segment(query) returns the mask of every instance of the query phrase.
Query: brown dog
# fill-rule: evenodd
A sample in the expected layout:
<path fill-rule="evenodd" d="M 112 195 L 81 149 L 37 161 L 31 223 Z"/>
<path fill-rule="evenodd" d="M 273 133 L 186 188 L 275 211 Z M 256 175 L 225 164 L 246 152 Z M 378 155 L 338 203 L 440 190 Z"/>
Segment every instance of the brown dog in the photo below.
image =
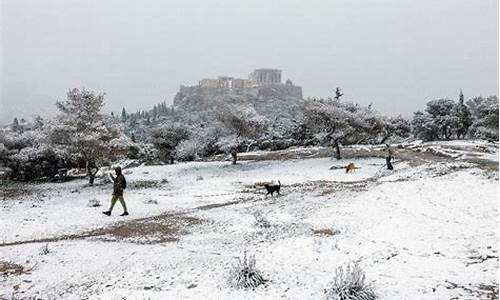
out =
<path fill-rule="evenodd" d="M 356 171 L 354 170 L 358 168 L 353 164 L 355 163 L 350 162 L 352 163 L 350 163 L 345 167 L 346 171 L 346 173 L 352 172 Z"/>

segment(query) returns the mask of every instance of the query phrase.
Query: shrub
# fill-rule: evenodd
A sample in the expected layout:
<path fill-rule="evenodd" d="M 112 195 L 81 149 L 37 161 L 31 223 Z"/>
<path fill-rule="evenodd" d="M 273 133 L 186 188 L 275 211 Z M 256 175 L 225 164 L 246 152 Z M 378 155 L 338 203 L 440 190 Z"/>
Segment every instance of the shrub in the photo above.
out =
<path fill-rule="evenodd" d="M 343 267 L 338 267 L 335 271 L 335 276 L 331 287 L 325 290 L 326 298 L 333 300 L 373 300 L 377 298 L 371 286 L 365 282 L 365 272 L 356 264 L 347 266 L 345 271 Z"/>
<path fill-rule="evenodd" d="M 40 248 L 40 255 L 46 255 L 50 253 L 52 251 L 49 248 L 48 244 L 46 244 Z"/>
<path fill-rule="evenodd" d="M 238 258 L 238 262 L 232 265 L 230 271 L 228 278 L 228 283 L 231 287 L 239 289 L 254 289 L 260 285 L 266 282 L 261 273 L 256 267 L 255 264 L 256 263 L 255 256 L 251 256 L 247 257 L 247 253 L 245 250 L 244 254 L 243 259 Z"/>

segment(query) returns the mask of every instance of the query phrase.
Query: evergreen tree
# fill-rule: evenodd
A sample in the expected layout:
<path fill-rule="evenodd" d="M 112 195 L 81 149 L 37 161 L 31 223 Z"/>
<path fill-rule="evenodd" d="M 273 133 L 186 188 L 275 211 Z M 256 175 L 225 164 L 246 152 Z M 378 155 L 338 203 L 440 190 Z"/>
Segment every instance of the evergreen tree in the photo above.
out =
<path fill-rule="evenodd" d="M 12 124 L 11 125 L 11 130 L 15 132 L 20 132 L 21 130 L 18 119 L 16 116 L 13 120 Z"/>
<path fill-rule="evenodd" d="M 339 99 L 344 95 L 341 91 L 340 87 L 336 87 L 335 92 L 335 97 L 333 97 L 337 100 L 341 100 Z"/>
<path fill-rule="evenodd" d="M 459 101 L 456 107 L 455 112 L 457 119 L 458 123 L 457 126 L 456 135 L 458 139 L 463 138 L 465 138 L 466 134 L 467 134 L 469 129 L 472 124 L 472 117 L 469 108 L 465 105 L 464 100 L 464 96 L 462 90 L 460 90 L 459 99 Z"/>
<path fill-rule="evenodd" d="M 123 121 L 124 123 L 127 119 L 127 114 L 124 106 L 122 109 L 121 116 L 122 123 Z"/>
<path fill-rule="evenodd" d="M 100 112 L 104 104 L 104 94 L 96 94 L 95 92 L 84 89 L 81 90 L 76 88 L 69 91 L 65 100 L 56 103 L 60 113 L 56 121 L 52 122 L 47 130 L 49 139 L 53 145 L 67 149 L 72 155 L 74 160 L 85 162 L 85 164 L 89 178 L 89 184 L 93 184 L 95 176 L 99 168 L 98 164 L 110 157 L 112 148 L 110 143 L 112 140 L 121 136 L 121 131 L 107 122 L 107 118 Z"/>
<path fill-rule="evenodd" d="M 34 129 L 39 129 L 43 127 L 44 123 L 44 122 L 43 118 L 38 115 L 37 115 L 34 120 Z"/>

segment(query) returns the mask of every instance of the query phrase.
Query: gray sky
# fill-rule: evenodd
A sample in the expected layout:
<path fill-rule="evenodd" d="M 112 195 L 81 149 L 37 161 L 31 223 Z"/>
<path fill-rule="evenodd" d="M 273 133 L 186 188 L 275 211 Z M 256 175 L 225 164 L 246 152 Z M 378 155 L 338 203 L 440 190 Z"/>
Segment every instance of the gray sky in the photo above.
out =
<path fill-rule="evenodd" d="M 342 87 L 346 98 L 366 104 L 371 102 L 380 111 L 391 114 L 410 114 L 432 98 L 445 97 L 456 98 L 461 88 L 466 96 L 498 94 L 498 0 L 302 0 L 250 0 L 244 1 L 222 0 L 146 0 L 140 1 L 106 0 L 2 0 L 1 30 L 2 42 L 0 121 L 4 122 L 23 111 L 27 114 L 44 113 L 53 109 L 55 100 L 63 98 L 70 87 L 83 87 L 107 93 L 107 110 L 119 111 L 123 105 L 130 111 L 148 108 L 161 101 L 171 102 L 180 84 L 196 84 L 199 79 L 223 74 L 244 77 L 256 67 L 275 67 L 283 70 L 283 76 L 302 86 L 305 96 L 329 96 L 336 85 Z"/>

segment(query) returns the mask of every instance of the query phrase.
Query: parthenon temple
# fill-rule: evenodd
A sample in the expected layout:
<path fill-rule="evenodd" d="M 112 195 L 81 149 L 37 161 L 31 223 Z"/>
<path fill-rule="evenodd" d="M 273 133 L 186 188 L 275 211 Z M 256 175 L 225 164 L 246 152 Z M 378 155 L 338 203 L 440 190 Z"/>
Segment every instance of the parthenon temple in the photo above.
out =
<path fill-rule="evenodd" d="M 264 68 L 254 70 L 250 75 L 249 73 L 248 79 L 236 78 L 228 76 L 220 76 L 216 79 L 211 79 L 207 78 L 199 81 L 199 86 L 209 88 L 216 88 L 235 89 L 250 88 L 258 86 L 269 85 L 279 85 L 283 84 L 281 80 L 281 70 L 278 69 Z M 293 85 L 290 80 L 286 80 L 288 85 Z"/>
<path fill-rule="evenodd" d="M 200 80 L 196 86 L 187 86 L 181 85 L 180 90 L 181 94 L 188 94 L 196 90 L 203 91 L 206 93 L 230 93 L 245 94 L 264 95 L 289 96 L 298 98 L 302 98 L 302 88 L 293 84 L 291 80 L 287 79 L 283 84 L 282 79 L 282 71 L 278 69 L 268 68 L 259 68 L 261 69 L 256 69 L 248 75 L 248 78 L 237 78 L 229 76 L 220 76 L 215 79 L 211 78 L 205 78 Z"/>

